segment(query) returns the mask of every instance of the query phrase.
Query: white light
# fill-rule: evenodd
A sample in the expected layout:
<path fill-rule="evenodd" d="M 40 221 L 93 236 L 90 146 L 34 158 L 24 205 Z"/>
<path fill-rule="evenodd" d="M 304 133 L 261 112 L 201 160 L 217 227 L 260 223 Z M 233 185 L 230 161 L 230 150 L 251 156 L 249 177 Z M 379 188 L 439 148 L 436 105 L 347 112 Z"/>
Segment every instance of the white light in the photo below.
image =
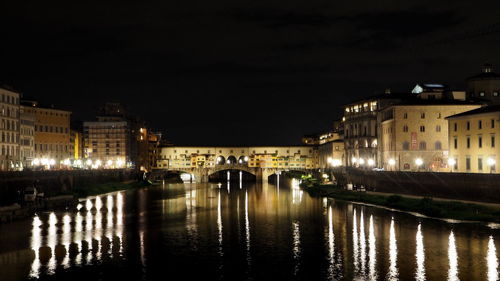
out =
<path fill-rule="evenodd" d="M 394 166 L 396 163 L 395 159 L 391 159 L 393 158 L 389 159 L 388 163 L 390 164 L 388 165 Z"/>
<path fill-rule="evenodd" d="M 245 155 L 244 160 L 246 163 L 249 159 L 249 157 L 247 156 L 246 157 Z"/>
<path fill-rule="evenodd" d="M 421 158 L 417 158 L 415 161 L 415 163 L 417 166 L 421 166 L 423 164 L 423 160 Z"/>
<path fill-rule="evenodd" d="M 456 162 L 457 161 L 453 158 L 449 158 L 448 161 L 449 166 L 455 166 Z"/>
<path fill-rule="evenodd" d="M 92 166 L 92 161 L 93 160 L 89 159 L 86 161 L 86 165 L 90 166 L 91 164 Z"/>
<path fill-rule="evenodd" d="M 49 161 L 49 165 L 53 166 L 54 164 L 55 166 L 55 160 L 54 159 L 50 159 Z"/>
<path fill-rule="evenodd" d="M 357 162 L 357 158 L 355 157 L 353 157 L 352 160 L 353 163 L 356 163 Z"/>
<path fill-rule="evenodd" d="M 334 160 L 330 157 L 328 157 L 327 160 L 328 163 L 332 163 L 333 161 Z"/>
<path fill-rule="evenodd" d="M 368 159 L 367 163 L 368 163 L 369 166 L 373 166 L 375 163 L 376 162 L 372 159 Z"/>
<path fill-rule="evenodd" d="M 121 167 L 123 165 L 123 161 L 120 159 L 119 158 L 116 162 L 117 167 Z"/>
<path fill-rule="evenodd" d="M 69 166 L 71 163 L 69 159 L 65 159 L 63 162 L 63 164 Z"/>
<path fill-rule="evenodd" d="M 40 162 L 41 162 L 42 165 L 47 165 L 49 161 L 47 158 L 42 158 Z"/>
<path fill-rule="evenodd" d="M 82 165 L 82 161 L 79 159 L 75 161 L 75 165 L 80 166 Z"/>
<path fill-rule="evenodd" d="M 95 163 L 95 164 L 97 167 L 101 165 L 102 163 L 102 161 L 101 160 L 97 160 Z"/>
<path fill-rule="evenodd" d="M 226 161 L 228 165 L 229 163 L 230 165 L 230 160 L 229 159 Z"/>
<path fill-rule="evenodd" d="M 496 163 L 495 159 L 491 158 L 488 158 L 487 160 L 487 164 L 490 166 L 492 166 L 496 164 Z"/>
<path fill-rule="evenodd" d="M 360 165 L 364 165 L 365 161 L 363 158 L 359 158 L 359 163 Z"/>
<path fill-rule="evenodd" d="M 40 165 L 40 160 L 37 158 L 35 158 L 33 162 L 33 165 L 37 166 Z"/>
<path fill-rule="evenodd" d="M 332 166 L 336 167 L 341 166 L 341 160 L 337 159 L 332 159 L 331 163 L 332 165 Z"/>
<path fill-rule="evenodd" d="M 113 162 L 112 160 L 108 160 L 107 162 L 107 166 L 112 166 Z"/>

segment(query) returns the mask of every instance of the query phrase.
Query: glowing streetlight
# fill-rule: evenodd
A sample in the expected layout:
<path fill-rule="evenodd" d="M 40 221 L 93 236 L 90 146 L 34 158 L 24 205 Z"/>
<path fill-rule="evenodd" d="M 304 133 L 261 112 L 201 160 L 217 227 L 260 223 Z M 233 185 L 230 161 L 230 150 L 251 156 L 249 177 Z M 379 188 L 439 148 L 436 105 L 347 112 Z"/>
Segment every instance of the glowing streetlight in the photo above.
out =
<path fill-rule="evenodd" d="M 107 162 L 107 166 L 112 166 L 113 165 L 113 161 L 112 160 L 108 160 Z"/>
<path fill-rule="evenodd" d="M 49 163 L 50 166 L 54 166 L 55 164 L 55 159 L 50 159 L 48 163 Z"/>
<path fill-rule="evenodd" d="M 116 166 L 118 167 L 122 167 L 124 163 L 121 159 L 118 159 L 116 162 Z"/>
<path fill-rule="evenodd" d="M 487 159 L 487 165 L 490 166 L 490 173 L 492 173 L 495 165 L 496 164 L 496 160 L 495 159 L 490 157 L 490 158 Z"/>
<path fill-rule="evenodd" d="M 328 163 L 332 164 L 333 160 L 331 157 L 328 157 L 327 160 Z"/>
<path fill-rule="evenodd" d="M 396 160 L 392 158 L 388 160 L 388 164 L 391 166 L 394 166 L 396 164 Z"/>
<path fill-rule="evenodd" d="M 245 156 L 244 159 L 245 162 L 248 162 L 249 158 L 248 156 Z"/>
<path fill-rule="evenodd" d="M 96 167 L 99 167 L 102 163 L 102 161 L 101 160 L 97 160 L 95 163 Z"/>
<path fill-rule="evenodd" d="M 357 163 L 357 158 L 355 157 L 352 158 L 352 163 Z"/>
<path fill-rule="evenodd" d="M 421 165 L 422 167 L 423 161 L 421 158 L 417 158 L 415 161 L 415 165 L 416 164 L 419 169 Z"/>
<path fill-rule="evenodd" d="M 90 159 L 86 160 L 86 164 L 87 166 L 91 166 L 92 165 L 92 161 L 93 160 Z"/>
<path fill-rule="evenodd" d="M 332 159 L 331 164 L 334 168 L 335 167 L 341 166 L 341 160 L 337 159 Z"/>
<path fill-rule="evenodd" d="M 374 166 L 375 165 L 375 161 L 372 159 L 368 159 L 367 164 L 370 166 Z"/>
<path fill-rule="evenodd" d="M 364 165 L 365 164 L 365 160 L 363 158 L 359 158 L 358 162 L 359 162 L 360 165 Z"/>
<path fill-rule="evenodd" d="M 40 160 L 37 158 L 36 157 L 33 161 L 33 165 L 37 166 L 40 165 Z"/>

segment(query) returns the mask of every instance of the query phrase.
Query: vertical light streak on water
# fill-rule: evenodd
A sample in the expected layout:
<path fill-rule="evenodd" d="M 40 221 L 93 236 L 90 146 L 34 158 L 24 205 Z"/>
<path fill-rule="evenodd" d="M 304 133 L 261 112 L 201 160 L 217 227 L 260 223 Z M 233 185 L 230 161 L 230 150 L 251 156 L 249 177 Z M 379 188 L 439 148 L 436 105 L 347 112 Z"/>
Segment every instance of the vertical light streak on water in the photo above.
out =
<path fill-rule="evenodd" d="M 360 249 L 360 262 L 361 272 L 363 276 L 365 276 L 366 268 L 366 241 L 364 225 L 364 211 L 362 208 L 360 216 L 360 233 L 359 237 Z"/>
<path fill-rule="evenodd" d="M 85 230 L 85 242 L 86 240 L 88 246 L 87 249 L 86 264 L 90 264 L 92 260 L 92 256 L 93 240 L 92 242 L 93 216 L 91 211 L 92 205 L 92 204 L 89 199 L 88 201 L 87 199 L 86 207 L 87 211 L 85 221 L 86 225 Z"/>
<path fill-rule="evenodd" d="M 370 280 L 377 280 L 376 263 L 376 239 L 375 235 L 373 219 L 373 215 L 370 215 L 369 228 L 369 239 L 368 237 L 369 245 L 369 276 Z"/>
<path fill-rule="evenodd" d="M 73 234 L 73 241 L 77 246 L 78 255 L 75 258 L 75 265 L 79 266 L 82 262 L 82 243 L 83 237 L 82 239 L 83 225 L 82 227 L 83 222 L 83 218 L 79 212 L 77 212 L 75 216 L 75 230 Z"/>
<path fill-rule="evenodd" d="M 144 231 L 142 230 L 139 231 L 140 245 L 140 255 L 141 263 L 143 270 L 143 274 L 146 267 L 145 247 L 144 240 Z"/>
<path fill-rule="evenodd" d="M 64 247 L 66 251 L 64 258 L 61 264 L 64 268 L 68 268 L 69 266 L 69 247 L 71 243 L 71 217 L 67 214 L 63 216 L 62 241 L 62 244 Z"/>
<path fill-rule="evenodd" d="M 417 265 L 415 277 L 417 281 L 422 281 L 426 280 L 425 269 L 425 251 L 423 241 L 423 236 L 421 230 L 421 225 L 420 222 L 417 229 L 416 238 L 416 265 Z"/>
<path fill-rule="evenodd" d="M 335 239 L 333 225 L 333 211 L 331 206 L 329 206 L 328 211 L 328 233 L 327 237 L 328 245 L 328 263 L 329 261 L 328 278 L 330 280 L 336 280 L 335 271 Z"/>
<path fill-rule="evenodd" d="M 250 226 L 249 219 L 248 200 L 248 190 L 246 190 L 245 195 L 245 232 L 246 252 L 246 257 L 248 268 L 248 274 L 250 271 L 251 264 L 250 241 Z"/>
<path fill-rule="evenodd" d="M 96 209 L 95 219 L 94 238 L 97 242 L 96 257 L 97 261 L 101 260 L 102 239 L 102 230 L 103 226 L 102 219 L 102 202 L 101 197 L 97 196 L 96 199 L 95 205 Z"/>
<path fill-rule="evenodd" d="M 239 188 L 242 189 L 242 171 L 240 171 L 239 174 Z"/>
<path fill-rule="evenodd" d="M 389 248 L 389 260 L 390 262 L 388 276 L 387 280 L 391 281 L 392 280 L 398 280 L 399 272 L 398 274 L 397 261 L 397 242 L 396 238 L 395 231 L 394 219 L 392 217 L 390 227 Z"/>
<path fill-rule="evenodd" d="M 488 281 L 497 281 L 498 279 L 498 261 L 496 253 L 496 249 L 493 236 L 489 236 L 488 247 L 487 255 L 486 260 L 487 258 L 488 277 Z"/>
<path fill-rule="evenodd" d="M 119 242 L 119 252 L 120 256 L 124 252 L 123 245 L 123 218 L 124 220 L 123 213 L 124 206 L 123 199 L 123 195 L 120 191 L 116 196 L 116 219 L 115 232 Z"/>
<path fill-rule="evenodd" d="M 38 278 L 40 274 L 41 263 L 40 261 L 39 250 L 42 244 L 42 240 L 41 231 L 42 222 L 37 215 L 33 218 L 32 227 L 32 234 L 30 244 L 31 244 L 31 248 L 34 252 L 35 256 L 31 266 L 31 269 L 29 275 L 30 278 Z"/>
<path fill-rule="evenodd" d="M 455 237 L 453 231 L 451 231 L 449 236 L 448 249 L 448 258 L 449 262 L 448 279 L 450 281 L 455 281 L 459 280 L 458 275 L 458 257 L 456 248 Z"/>
<path fill-rule="evenodd" d="M 109 242 L 109 247 L 108 254 L 110 258 L 112 258 L 113 248 L 112 250 L 113 244 L 113 232 L 114 228 L 113 219 L 113 207 L 114 203 L 112 194 L 107 196 L 106 205 L 107 212 L 106 223 L 106 231 L 105 235 Z"/>
<path fill-rule="evenodd" d="M 294 273 L 295 277 L 298 273 L 300 266 L 301 247 L 300 240 L 300 225 L 298 221 L 294 221 L 292 224 L 293 230 L 293 246 L 292 250 L 293 254 L 293 257 L 295 261 Z"/>
<path fill-rule="evenodd" d="M 358 244 L 359 240 L 358 239 L 357 218 L 356 209 L 354 209 L 353 212 L 353 259 L 354 271 L 355 275 L 358 273 L 359 269 L 359 264 L 358 257 L 359 259 Z"/>
<path fill-rule="evenodd" d="M 186 230 L 190 241 L 194 250 L 196 250 L 197 229 L 196 218 L 196 190 L 188 190 L 190 191 L 186 191 L 186 196 L 185 194 L 186 202 Z"/>
<path fill-rule="evenodd" d="M 217 214 L 217 219 L 218 239 L 218 251 L 220 258 L 221 258 L 219 267 L 220 273 L 220 277 L 222 280 L 222 272 L 224 263 L 223 258 L 224 254 L 223 249 L 223 226 L 222 222 L 221 201 L 221 192 L 220 189 L 218 193 Z"/>
<path fill-rule="evenodd" d="M 57 244 L 57 218 L 54 212 L 52 212 L 49 216 L 49 224 L 47 242 L 47 247 L 49 247 L 51 251 L 51 256 L 48 263 L 47 268 L 47 274 L 51 275 L 55 273 L 56 265 L 57 267 L 56 260 L 56 253 L 55 248 Z"/>

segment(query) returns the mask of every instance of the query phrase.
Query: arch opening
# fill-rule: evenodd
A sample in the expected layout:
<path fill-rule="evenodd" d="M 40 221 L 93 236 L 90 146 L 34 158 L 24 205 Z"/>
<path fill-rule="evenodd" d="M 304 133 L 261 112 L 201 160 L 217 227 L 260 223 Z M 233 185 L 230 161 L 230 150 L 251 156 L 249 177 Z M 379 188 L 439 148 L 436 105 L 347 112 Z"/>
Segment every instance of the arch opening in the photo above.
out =
<path fill-rule="evenodd" d="M 218 156 L 216 159 L 216 165 L 224 165 L 226 162 L 225 157 L 223 156 Z"/>
<path fill-rule="evenodd" d="M 225 170 L 221 170 L 213 173 L 209 175 L 208 180 L 209 178 L 209 182 L 227 182 L 228 180 L 228 171 L 229 173 L 229 181 L 234 182 L 239 182 L 240 180 L 244 182 L 255 182 L 256 180 L 256 176 L 249 172 L 237 169 L 227 169 Z"/>
<path fill-rule="evenodd" d="M 233 164 L 237 164 L 237 160 L 235 156 L 231 155 L 227 157 L 226 164 L 233 165 Z"/>

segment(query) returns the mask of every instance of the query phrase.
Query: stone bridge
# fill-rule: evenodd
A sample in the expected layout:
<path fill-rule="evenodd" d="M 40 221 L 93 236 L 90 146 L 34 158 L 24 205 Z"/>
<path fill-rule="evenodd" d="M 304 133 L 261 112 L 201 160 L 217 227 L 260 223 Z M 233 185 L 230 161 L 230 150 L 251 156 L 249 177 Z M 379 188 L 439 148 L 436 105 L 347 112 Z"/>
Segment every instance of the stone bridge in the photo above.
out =
<path fill-rule="evenodd" d="M 269 177 L 274 174 L 279 174 L 282 172 L 293 170 L 296 171 L 308 172 L 304 169 L 298 169 L 289 168 L 285 169 L 279 168 L 271 168 L 249 167 L 245 164 L 223 164 L 221 165 L 216 165 L 212 167 L 208 168 L 201 167 L 193 168 L 176 168 L 159 170 L 155 171 L 157 176 L 168 172 L 175 172 L 186 173 L 190 174 L 194 177 L 194 181 L 199 182 L 208 182 L 210 176 L 216 173 L 223 171 L 242 171 L 246 172 L 255 176 L 257 181 L 267 181 Z"/>

